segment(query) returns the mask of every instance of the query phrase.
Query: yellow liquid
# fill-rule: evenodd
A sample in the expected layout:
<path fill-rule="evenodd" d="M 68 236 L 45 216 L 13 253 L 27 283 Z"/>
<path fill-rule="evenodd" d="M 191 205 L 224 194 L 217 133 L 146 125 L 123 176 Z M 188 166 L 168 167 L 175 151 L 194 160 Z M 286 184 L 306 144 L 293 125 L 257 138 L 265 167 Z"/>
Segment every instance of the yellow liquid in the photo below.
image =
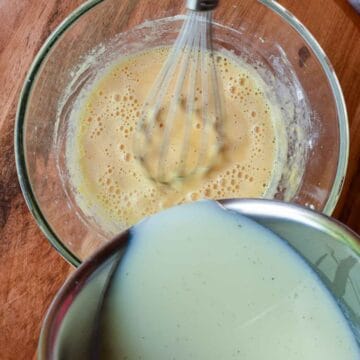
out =
<path fill-rule="evenodd" d="M 148 50 L 123 58 L 100 76 L 83 98 L 71 129 L 67 149 L 67 161 L 72 185 L 77 195 L 77 201 L 84 213 L 95 218 L 105 230 L 115 233 L 132 225 L 144 217 L 174 205 L 203 198 L 214 199 L 240 197 L 257 197 L 272 196 L 274 179 L 279 176 L 277 135 L 275 129 L 275 125 L 280 117 L 276 105 L 270 103 L 266 95 L 266 85 L 254 69 L 223 54 L 217 54 L 217 62 L 223 88 L 226 113 L 226 120 L 223 125 L 226 142 L 226 160 L 219 164 L 203 177 L 188 181 L 177 187 L 162 185 L 151 180 L 135 157 L 133 152 L 134 136 L 142 107 L 169 52 L 169 47 Z M 195 122 L 193 132 L 202 131 L 201 126 Z"/>

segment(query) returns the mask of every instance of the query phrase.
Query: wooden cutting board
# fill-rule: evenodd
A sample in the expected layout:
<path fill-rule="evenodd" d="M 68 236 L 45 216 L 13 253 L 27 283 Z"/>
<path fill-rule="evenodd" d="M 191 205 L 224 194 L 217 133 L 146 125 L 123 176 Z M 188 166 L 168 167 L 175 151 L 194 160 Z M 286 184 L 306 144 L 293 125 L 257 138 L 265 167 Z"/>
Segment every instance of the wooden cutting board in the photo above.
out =
<path fill-rule="evenodd" d="M 37 51 L 53 29 L 74 9 L 84 1 L 80 0 L 0 0 L 0 192 L 0 359 L 31 359 L 35 356 L 40 327 L 46 310 L 57 291 L 72 269 L 51 247 L 37 226 L 26 206 L 17 181 L 13 149 L 13 132 L 16 107 L 24 77 Z M 311 31 L 325 50 L 335 68 L 342 86 L 347 104 L 350 122 L 352 144 L 348 174 L 343 193 L 335 214 L 338 218 L 360 233 L 360 33 L 360 17 L 345 0 L 281 0 L 280 2 L 298 17 Z M 240 0 L 222 0 L 228 5 L 240 3 Z"/>

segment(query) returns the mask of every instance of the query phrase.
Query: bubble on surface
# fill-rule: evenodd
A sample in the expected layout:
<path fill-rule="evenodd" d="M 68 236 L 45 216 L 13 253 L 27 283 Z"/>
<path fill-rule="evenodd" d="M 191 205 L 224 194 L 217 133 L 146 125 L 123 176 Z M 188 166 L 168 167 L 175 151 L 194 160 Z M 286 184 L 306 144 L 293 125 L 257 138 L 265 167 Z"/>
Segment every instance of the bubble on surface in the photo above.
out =
<path fill-rule="evenodd" d="M 154 213 L 164 208 L 186 201 L 193 201 L 204 198 L 260 197 L 266 191 L 272 175 L 275 139 L 271 116 L 271 108 L 264 94 L 266 93 L 259 79 L 251 75 L 249 71 L 222 55 L 216 55 L 216 63 L 221 72 L 227 111 L 226 126 L 225 130 L 228 144 L 227 160 L 219 166 L 217 170 L 209 173 L 202 180 L 187 184 L 182 189 L 168 188 L 154 183 L 146 174 L 132 153 L 134 132 L 137 129 L 142 107 L 151 85 L 168 53 L 168 47 L 143 52 L 118 63 L 95 85 L 84 104 L 79 123 L 77 138 L 77 152 L 85 154 L 79 159 L 83 173 L 80 178 L 87 178 L 83 184 L 75 184 L 75 188 L 82 189 L 83 197 L 101 206 L 109 218 L 128 226 L 139 220 L 142 216 Z M 201 108 L 203 96 L 201 84 L 195 88 L 196 106 Z M 200 133 L 203 129 L 202 121 L 195 121 L 192 127 Z"/>

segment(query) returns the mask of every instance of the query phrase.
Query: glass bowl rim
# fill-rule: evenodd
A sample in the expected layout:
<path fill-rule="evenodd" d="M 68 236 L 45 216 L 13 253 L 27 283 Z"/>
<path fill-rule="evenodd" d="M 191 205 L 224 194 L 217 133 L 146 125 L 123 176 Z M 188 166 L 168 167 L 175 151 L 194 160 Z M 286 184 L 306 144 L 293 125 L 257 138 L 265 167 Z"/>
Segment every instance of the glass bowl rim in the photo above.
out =
<path fill-rule="evenodd" d="M 58 237 L 46 219 L 42 212 L 32 188 L 26 165 L 25 155 L 24 132 L 25 116 L 33 82 L 45 58 L 60 36 L 74 23 L 83 15 L 97 5 L 106 0 L 90 0 L 77 8 L 61 22 L 59 26 L 52 32 L 38 52 L 25 78 L 23 87 L 21 91 L 15 121 L 14 142 L 16 167 L 19 181 L 22 192 L 28 207 L 40 228 L 54 248 L 73 266 L 78 267 L 82 262 Z M 349 130 L 348 119 L 344 97 L 338 79 L 330 62 L 325 53 L 317 41 L 305 26 L 290 12 L 273 0 L 259 0 L 257 1 L 267 7 L 279 16 L 298 33 L 311 49 L 315 55 L 327 77 L 333 94 L 339 119 L 338 123 L 340 136 L 339 155 L 337 170 L 332 189 L 322 212 L 327 215 L 331 215 L 339 198 L 343 185 L 348 163 L 349 153 Z"/>

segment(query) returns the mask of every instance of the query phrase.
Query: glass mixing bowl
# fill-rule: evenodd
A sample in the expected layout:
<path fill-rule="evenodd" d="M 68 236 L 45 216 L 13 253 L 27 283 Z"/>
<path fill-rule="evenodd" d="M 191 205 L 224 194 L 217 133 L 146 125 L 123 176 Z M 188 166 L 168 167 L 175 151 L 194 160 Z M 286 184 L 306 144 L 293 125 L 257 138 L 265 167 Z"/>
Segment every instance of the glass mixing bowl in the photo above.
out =
<path fill-rule="evenodd" d="M 326 216 L 296 205 L 261 199 L 232 199 L 222 201 L 223 206 L 227 209 L 237 212 L 260 224 L 279 236 L 297 252 L 308 264 L 333 296 L 347 320 L 360 348 L 360 295 L 359 291 L 360 271 L 360 238 L 340 223 Z M 121 264 L 121 260 L 131 239 L 132 233 L 128 231 L 118 236 L 93 256 L 84 262 L 80 268 L 76 270 L 64 285 L 55 298 L 48 312 L 42 327 L 38 351 L 39 359 L 79 358 L 79 353 L 85 358 L 90 349 L 94 350 L 100 342 L 99 334 L 93 331 L 98 328 L 105 299 L 112 286 L 113 274 Z"/>
<path fill-rule="evenodd" d="M 49 38 L 38 54 L 27 76 L 18 108 L 15 134 L 15 148 L 18 173 L 21 186 L 28 205 L 40 227 L 53 245 L 70 262 L 76 266 L 111 236 L 103 232 L 94 219 L 85 216 L 76 203 L 67 174 L 65 160 L 66 135 L 72 106 L 84 87 L 92 81 L 98 72 L 117 57 L 147 47 L 171 44 L 176 38 L 183 16 L 155 22 L 151 21 L 184 13 L 184 1 L 163 0 L 160 6 L 149 0 L 126 1 L 110 0 L 96 0 L 87 2 L 68 17 Z M 223 48 L 242 58 L 265 74 L 273 94 L 281 104 L 288 144 L 285 156 L 287 169 L 276 184 L 274 198 L 305 205 L 328 214 L 333 211 L 340 193 L 347 167 L 349 139 L 347 117 L 343 96 L 335 73 L 323 51 L 313 37 L 295 17 L 274 1 L 233 1 L 222 2 L 215 13 L 214 40 L 215 48 Z"/>

